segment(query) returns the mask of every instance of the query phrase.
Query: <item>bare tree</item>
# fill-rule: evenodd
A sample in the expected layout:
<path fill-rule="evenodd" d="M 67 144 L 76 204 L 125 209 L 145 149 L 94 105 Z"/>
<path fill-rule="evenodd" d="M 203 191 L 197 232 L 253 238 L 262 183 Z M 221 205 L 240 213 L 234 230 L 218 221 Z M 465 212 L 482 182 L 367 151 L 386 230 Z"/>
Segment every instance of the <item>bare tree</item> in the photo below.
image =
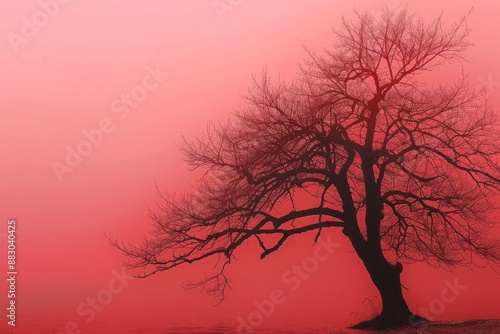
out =
<path fill-rule="evenodd" d="M 406 325 L 420 318 L 411 313 L 403 296 L 400 278 L 404 262 L 422 261 L 445 266 L 468 265 L 481 258 L 497 264 L 499 260 L 498 241 L 487 236 L 494 208 L 493 201 L 500 191 L 500 145 L 498 116 L 488 104 L 484 93 L 470 84 L 462 70 L 456 79 L 443 83 L 428 84 L 422 80 L 424 73 L 443 63 L 463 62 L 463 52 L 469 45 L 466 17 L 449 27 L 444 27 L 441 16 L 428 24 L 406 10 L 398 12 L 387 11 L 377 20 L 370 13 L 358 14 L 355 21 L 344 20 L 341 29 L 337 31 L 335 44 L 320 54 L 310 50 L 297 79 L 291 82 L 272 82 L 266 73 L 252 84 L 246 97 L 246 106 L 235 113 L 235 119 L 223 125 L 211 126 L 200 138 L 186 142 L 181 148 L 189 166 L 207 171 L 194 190 L 181 196 L 165 196 L 162 210 L 152 213 L 155 229 L 140 245 L 128 245 L 112 240 L 130 259 L 130 266 L 145 269 L 144 277 L 182 265 L 213 257 L 218 259 L 217 270 L 195 285 L 222 299 L 229 283 L 224 270 L 234 257 L 234 251 L 247 240 L 255 238 L 262 249 L 261 259 L 278 250 L 291 236 L 312 231 L 316 241 L 325 228 L 340 228 L 352 245 L 381 295 L 382 311 L 376 318 L 362 323 L 356 327 L 385 328 Z M 285 214 L 278 214 L 284 207 L 291 210 Z M 311 199 L 304 204 L 304 193 Z"/>

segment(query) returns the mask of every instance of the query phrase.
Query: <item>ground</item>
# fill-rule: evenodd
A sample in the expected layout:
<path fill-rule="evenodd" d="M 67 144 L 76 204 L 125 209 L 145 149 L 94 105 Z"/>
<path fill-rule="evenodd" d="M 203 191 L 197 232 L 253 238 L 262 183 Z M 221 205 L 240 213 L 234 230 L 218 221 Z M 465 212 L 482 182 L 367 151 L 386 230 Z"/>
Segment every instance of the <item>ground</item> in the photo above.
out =
<path fill-rule="evenodd" d="M 500 320 L 471 320 L 467 321 L 460 321 L 436 322 L 419 325 L 418 327 L 411 327 L 402 329 L 387 331 L 371 331 L 363 330 L 355 331 L 357 330 L 341 331 L 331 331 L 330 334 L 370 334 L 374 333 L 393 334 L 415 334 L 413 333 L 432 334 L 476 334 L 480 333 L 489 334 L 500 334 Z"/>

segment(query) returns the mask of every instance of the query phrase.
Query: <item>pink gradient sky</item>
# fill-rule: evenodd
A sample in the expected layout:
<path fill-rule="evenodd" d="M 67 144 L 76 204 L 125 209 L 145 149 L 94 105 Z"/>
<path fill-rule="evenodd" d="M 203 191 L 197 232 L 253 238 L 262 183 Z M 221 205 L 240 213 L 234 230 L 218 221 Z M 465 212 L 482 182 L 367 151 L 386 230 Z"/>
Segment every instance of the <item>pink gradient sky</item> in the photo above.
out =
<path fill-rule="evenodd" d="M 291 78 L 297 70 L 297 65 L 305 56 L 302 45 L 319 49 L 333 42 L 332 28 L 338 27 L 342 15 L 351 18 L 354 6 L 359 10 L 378 10 L 385 5 L 403 8 L 406 1 L 309 1 L 303 0 L 243 1 L 220 19 L 210 0 L 194 1 L 74 0 L 60 7 L 59 12 L 16 52 L 9 41 L 9 33 L 20 33 L 24 17 L 31 19 L 40 9 L 37 1 L 20 0 L 0 2 L 0 223 L 0 236 L 6 232 L 6 220 L 14 216 L 18 222 L 18 284 L 19 290 L 18 333 L 60 333 L 68 321 L 74 321 L 85 329 L 81 333 L 113 333 L 118 318 L 127 318 L 127 328 L 163 328 L 176 324 L 219 325 L 236 326 L 238 316 L 245 317 L 255 309 L 253 301 L 268 298 L 272 289 L 284 289 L 287 299 L 264 324 L 271 326 L 292 326 L 295 322 L 319 327 L 350 324 L 371 312 L 363 302 L 376 294 L 367 274 L 339 233 L 330 232 L 342 246 L 293 293 L 281 280 L 282 273 L 311 254 L 311 238 L 297 238 L 275 255 L 261 262 L 252 244 L 241 250 L 240 259 L 229 272 L 234 279 L 233 289 L 221 306 L 214 308 L 212 299 L 197 290 L 187 291 L 181 288 L 181 282 L 200 277 L 209 264 L 194 265 L 144 280 L 134 280 L 88 324 L 75 311 L 78 305 L 107 286 L 114 270 L 121 270 L 122 255 L 108 246 L 105 234 L 110 233 L 137 241 L 148 229 L 147 209 L 159 202 L 154 185 L 170 192 L 182 191 L 194 177 L 186 170 L 176 146 L 183 134 L 190 137 L 204 130 L 208 121 L 226 120 L 232 109 L 241 103 L 239 96 L 246 91 L 252 75 L 267 66 L 271 73 Z M 436 318 L 441 319 L 485 318 L 500 317 L 497 301 L 500 294 L 499 276 L 490 269 L 460 269 L 453 273 L 414 264 L 402 274 L 407 297 L 413 311 L 426 306 L 441 295 L 446 280 L 457 279 L 468 288 Z M 473 62 L 463 65 L 477 85 L 489 83 L 492 101 L 497 104 L 500 98 L 500 49 L 497 42 L 500 26 L 498 1 L 463 1 L 425 0 L 408 4 L 408 8 L 429 19 L 443 12 L 448 23 L 474 8 L 469 20 L 473 46 L 466 54 Z M 96 128 L 103 119 L 110 119 L 115 127 L 73 171 L 58 179 L 52 167 L 54 161 L 64 163 L 67 145 L 73 148 L 84 138 L 82 131 Z M 122 93 L 131 91 L 148 73 L 146 68 L 158 66 L 170 75 L 122 120 L 111 105 Z M 0 285 L 1 309 L 5 306 L 5 285 Z M 0 255 L 5 259 L 6 240 L 2 238 Z M 7 328 L 3 319 L 0 328 Z"/>

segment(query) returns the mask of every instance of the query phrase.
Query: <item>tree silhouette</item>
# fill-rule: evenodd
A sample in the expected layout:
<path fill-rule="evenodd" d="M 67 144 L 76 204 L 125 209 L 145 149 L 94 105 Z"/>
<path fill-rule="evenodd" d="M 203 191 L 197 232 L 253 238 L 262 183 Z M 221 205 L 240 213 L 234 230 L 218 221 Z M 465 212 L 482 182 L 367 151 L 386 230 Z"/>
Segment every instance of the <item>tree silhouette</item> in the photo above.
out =
<path fill-rule="evenodd" d="M 320 54 L 310 50 L 297 78 L 291 82 L 272 81 L 266 73 L 260 78 L 255 78 L 245 97 L 247 104 L 235 113 L 235 118 L 226 124 L 211 127 L 200 137 L 181 146 L 187 162 L 193 169 L 201 168 L 206 172 L 193 191 L 179 196 L 162 196 L 164 203 L 161 210 L 152 213 L 155 229 L 139 245 L 130 245 L 111 239 L 112 244 L 122 250 L 130 259 L 129 266 L 145 269 L 144 277 L 182 265 L 213 257 L 219 258 L 216 272 L 189 286 L 199 286 L 222 300 L 229 282 L 224 270 L 234 257 L 233 252 L 247 240 L 255 237 L 262 250 L 261 259 L 278 250 L 291 236 L 313 231 L 316 241 L 325 228 L 339 227 L 352 245 L 381 295 L 382 311 L 376 318 L 362 323 L 356 327 L 385 328 L 406 325 L 420 318 L 411 313 L 403 296 L 400 278 L 404 262 L 422 261 L 443 266 L 470 265 L 480 258 L 499 263 L 498 241 L 488 238 L 495 198 L 500 193 L 500 146 L 498 114 L 488 105 L 485 93 L 472 86 L 462 70 L 456 79 L 443 83 L 428 84 L 423 78 L 426 72 L 441 64 L 463 61 L 463 53 L 469 45 L 466 17 L 446 28 L 439 17 L 428 24 L 406 10 L 396 12 L 386 11 L 377 20 L 369 13 L 357 13 L 355 21 L 343 20 L 341 30 L 336 31 L 336 43 Z M 287 214 L 277 214 L 286 207 L 291 209 Z M 308 196 L 307 204 L 303 203 L 304 193 Z"/>

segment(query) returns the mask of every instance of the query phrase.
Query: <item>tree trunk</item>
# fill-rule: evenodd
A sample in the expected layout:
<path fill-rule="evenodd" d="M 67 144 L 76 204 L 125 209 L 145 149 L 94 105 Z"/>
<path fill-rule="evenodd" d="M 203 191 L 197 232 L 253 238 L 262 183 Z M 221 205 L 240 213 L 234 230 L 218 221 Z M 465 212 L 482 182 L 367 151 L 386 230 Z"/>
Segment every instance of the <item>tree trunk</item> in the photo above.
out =
<path fill-rule="evenodd" d="M 394 266 L 386 260 L 382 253 L 377 252 L 369 248 L 366 242 L 358 239 L 352 243 L 354 248 L 364 264 L 373 282 L 377 288 L 380 294 L 382 302 L 382 310 L 380 314 L 373 319 L 360 323 L 350 328 L 363 329 L 387 329 L 415 325 L 422 323 L 425 319 L 411 312 L 403 296 L 400 278 L 403 267 L 399 262 Z"/>
<path fill-rule="evenodd" d="M 394 266 L 384 261 L 375 261 L 364 264 L 380 294 L 382 301 L 382 310 L 380 314 L 373 319 L 358 324 L 355 328 L 371 328 L 380 329 L 391 328 L 409 325 L 414 315 L 411 313 L 403 296 L 400 280 L 400 274 L 403 266 Z"/>

